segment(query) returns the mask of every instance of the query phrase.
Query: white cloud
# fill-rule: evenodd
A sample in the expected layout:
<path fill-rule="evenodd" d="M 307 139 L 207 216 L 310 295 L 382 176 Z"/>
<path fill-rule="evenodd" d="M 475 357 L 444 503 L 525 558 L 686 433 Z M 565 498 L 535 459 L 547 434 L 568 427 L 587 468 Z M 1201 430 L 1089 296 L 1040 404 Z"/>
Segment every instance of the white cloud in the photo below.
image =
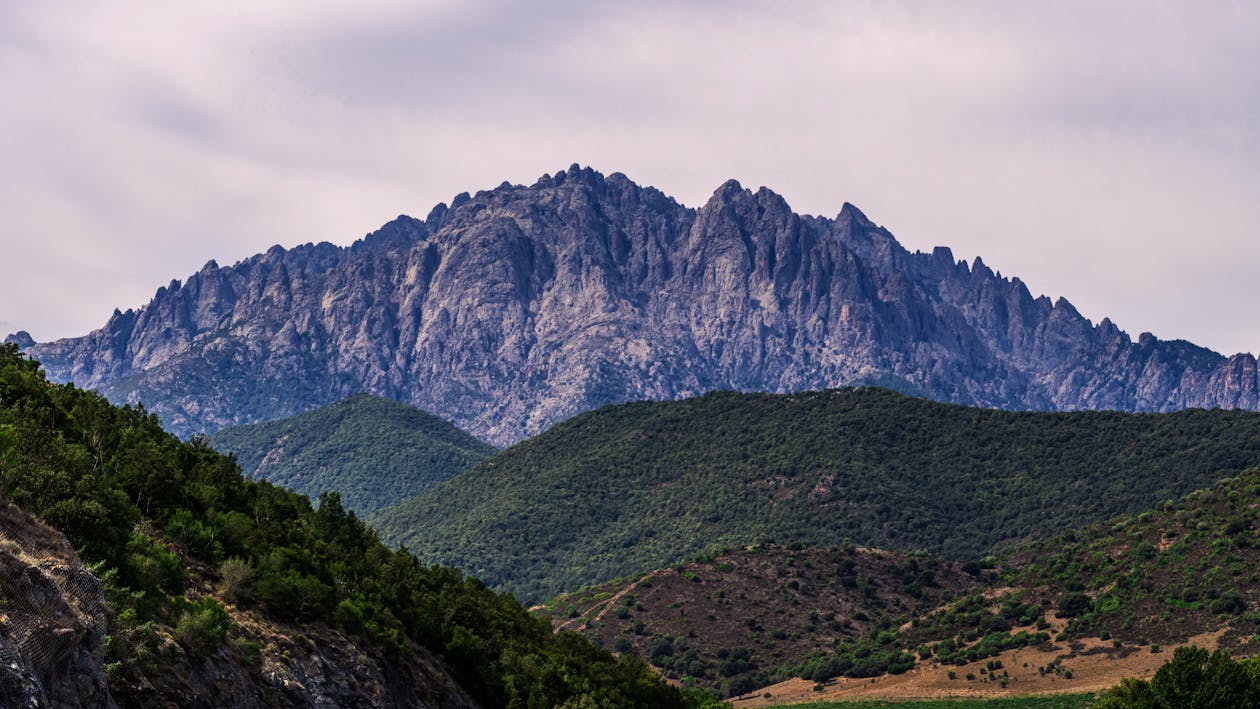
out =
<path fill-rule="evenodd" d="M 184 277 L 212 256 L 223 264 L 279 244 L 324 240 L 346 243 L 401 212 L 423 215 L 433 203 L 508 180 L 522 183 L 576 161 L 654 185 L 694 206 L 727 177 L 779 190 L 797 210 L 830 215 L 851 200 L 914 249 L 944 244 L 1026 280 L 1034 290 L 1066 296 L 1096 320 L 1107 314 L 1127 329 L 1189 339 L 1227 351 L 1260 349 L 1260 324 L 1249 311 L 1260 293 L 1260 243 L 1250 233 L 1259 213 L 1260 13 L 1253 4 L 1129 3 L 665 3 L 598 6 L 592 3 L 149 3 L 100 6 L 29 2 L 0 8 L 0 83 L 8 106 L 0 115 L 0 200 L 13 257 L 0 264 L 0 316 L 43 338 L 79 334 L 102 323 L 114 307 L 138 306 L 172 277 Z"/>

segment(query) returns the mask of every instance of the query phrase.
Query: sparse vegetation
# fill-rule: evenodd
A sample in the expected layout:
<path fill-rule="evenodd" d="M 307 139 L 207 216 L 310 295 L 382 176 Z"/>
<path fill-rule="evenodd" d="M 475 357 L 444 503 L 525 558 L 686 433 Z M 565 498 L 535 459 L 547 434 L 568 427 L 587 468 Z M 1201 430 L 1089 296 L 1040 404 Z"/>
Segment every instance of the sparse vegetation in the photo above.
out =
<path fill-rule="evenodd" d="M 669 678 L 713 689 L 726 697 L 790 677 L 789 668 L 842 640 L 861 638 L 872 628 L 907 615 L 925 612 L 980 584 L 980 580 L 959 570 L 960 565 L 922 557 L 854 549 L 796 549 L 770 544 L 719 555 L 707 555 L 701 560 L 563 596 L 548 604 L 553 619 L 563 627 L 578 628 L 623 652 L 635 650 Z M 603 617 L 586 625 L 567 622 L 561 609 L 572 606 L 584 609 L 583 614 Z M 863 580 L 851 588 L 836 581 L 849 576 Z M 705 619 L 698 633 L 692 626 L 691 618 Z"/>
<path fill-rule="evenodd" d="M 1051 696 L 1007 697 L 984 699 L 902 700 L 867 700 L 836 702 L 814 702 L 785 705 L 791 709 L 1086 709 L 1095 705 L 1096 697 L 1092 694 L 1060 694 Z"/>
<path fill-rule="evenodd" d="M 1229 624 L 1236 628 L 1224 637 L 1226 645 L 1249 652 L 1260 651 L 1255 639 L 1260 601 L 1260 530 L 1255 521 L 1255 508 L 1260 502 L 1260 469 L 1253 469 L 1189 495 L 1179 502 L 1164 501 L 1151 511 L 1132 514 L 1072 532 L 1064 537 L 1024 547 L 1011 555 L 1005 584 L 1038 589 L 1044 594 L 1058 593 L 1058 614 L 1071 619 L 1064 632 L 1064 639 L 1095 637 L 1148 647 L 1151 653 L 1160 653 L 1164 645 L 1175 645 L 1200 632 Z"/>

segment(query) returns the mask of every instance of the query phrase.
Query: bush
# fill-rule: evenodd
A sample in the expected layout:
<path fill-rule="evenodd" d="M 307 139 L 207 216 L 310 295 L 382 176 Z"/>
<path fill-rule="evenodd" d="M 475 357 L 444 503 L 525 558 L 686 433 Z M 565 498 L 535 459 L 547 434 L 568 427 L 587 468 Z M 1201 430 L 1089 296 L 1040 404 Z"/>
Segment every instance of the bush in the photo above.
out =
<path fill-rule="evenodd" d="M 220 580 L 218 586 L 218 590 L 221 596 L 231 603 L 240 603 L 251 598 L 254 570 L 248 561 L 234 557 L 226 560 L 220 565 L 219 572 Z"/>
<path fill-rule="evenodd" d="M 1181 709 L 1249 709 L 1260 705 L 1260 675 L 1254 660 L 1242 662 L 1234 661 L 1224 649 L 1210 654 L 1206 650 L 1191 646 L 1176 649 L 1172 660 L 1159 669 L 1150 682 L 1127 677 L 1118 687 L 1114 688 L 1096 705 L 1096 709 L 1140 709 L 1170 707 Z"/>
<path fill-rule="evenodd" d="M 1246 610 L 1246 604 L 1236 590 L 1230 589 L 1224 593 L 1210 604 L 1210 610 L 1215 613 L 1232 615 L 1241 613 Z"/>
<path fill-rule="evenodd" d="M 183 562 L 177 555 L 149 536 L 137 533 L 127 544 L 125 562 L 121 572 L 128 586 L 136 590 L 149 592 L 160 591 L 171 594 L 182 594 L 186 581 Z"/>
<path fill-rule="evenodd" d="M 1060 617 L 1069 618 L 1077 617 L 1086 613 L 1092 610 L 1093 604 L 1092 600 L 1086 595 L 1080 592 L 1068 592 L 1061 597 L 1058 604 L 1058 613 Z"/>
<path fill-rule="evenodd" d="M 198 658 L 204 658 L 216 651 L 224 642 L 228 630 L 233 624 L 231 617 L 223 606 L 215 599 L 207 596 L 196 602 L 189 603 L 176 626 L 173 635 L 177 642 L 184 647 L 191 656 Z"/>

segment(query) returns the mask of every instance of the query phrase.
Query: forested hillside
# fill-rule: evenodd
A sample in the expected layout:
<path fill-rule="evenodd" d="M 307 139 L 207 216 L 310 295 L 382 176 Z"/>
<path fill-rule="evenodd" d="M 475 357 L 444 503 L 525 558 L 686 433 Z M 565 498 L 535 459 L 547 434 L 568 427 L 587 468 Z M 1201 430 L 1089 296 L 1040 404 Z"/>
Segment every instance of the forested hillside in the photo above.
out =
<path fill-rule="evenodd" d="M 948 405 L 876 389 L 850 389 L 788 395 L 715 393 L 684 401 L 631 403 L 585 414 L 495 455 L 429 493 L 377 514 L 371 521 L 390 543 L 403 543 L 424 559 L 455 565 L 495 586 L 531 600 L 670 564 L 713 548 L 732 548 L 769 539 L 826 547 L 846 542 L 889 549 L 920 550 L 955 559 L 976 558 L 1016 542 L 1144 508 L 1210 484 L 1260 462 L 1260 415 L 1246 412 L 1192 410 L 1170 414 L 1008 412 Z"/>
<path fill-rule="evenodd" d="M 1074 679 L 1069 669 L 1092 663 L 1094 672 L 1107 672 L 1086 658 L 1104 658 L 1103 664 L 1133 664 L 1134 653 L 1152 654 L 1196 640 L 1247 657 L 1260 650 L 1260 526 L 1255 513 L 1260 504 L 1260 468 L 1252 468 L 1233 478 L 1148 510 L 1058 534 L 1002 557 L 1003 575 L 985 592 L 967 596 L 931 613 L 905 618 L 863 638 L 847 640 L 799 665 L 799 676 L 821 682 L 841 675 L 862 678 L 930 666 L 971 683 L 998 682 L 998 676 L 976 678 L 974 664 L 1013 650 L 1038 647 L 1061 659 L 1039 672 L 1057 672 L 1062 679 Z M 1001 685 L 1029 683 L 1027 666 L 1001 672 Z"/>
<path fill-rule="evenodd" d="M 686 706 L 694 702 L 665 684 L 633 657 L 618 661 L 574 634 L 555 634 L 509 596 L 496 594 L 454 570 L 423 565 L 407 553 L 391 551 L 331 494 L 316 507 L 305 497 L 266 483 L 246 480 L 230 459 L 198 441 L 183 442 L 163 431 L 154 416 L 138 408 L 117 408 L 95 393 L 47 383 L 37 365 L 6 344 L 0 348 L 0 494 L 62 531 L 104 584 L 105 598 L 113 606 L 104 655 L 109 686 L 120 705 L 212 706 L 216 681 L 227 682 L 239 702 L 273 705 L 309 703 L 310 696 L 294 696 L 284 673 L 310 656 L 318 681 L 376 663 L 386 685 L 383 696 L 353 698 L 365 689 L 350 683 L 346 702 L 407 703 L 418 661 L 436 678 L 460 686 L 435 703 L 457 706 L 471 700 L 486 706 Z M 337 637 L 351 638 L 359 651 L 342 667 L 330 663 Z"/>
<path fill-rule="evenodd" d="M 1260 475 L 1260 468 L 1253 468 L 1208 488 L 1194 492 L 1180 500 L 1161 503 L 1155 508 L 1063 534 L 1016 551 L 1010 556 L 1007 583 L 1033 589 L 1054 600 L 1072 621 L 1065 630 L 1066 637 L 1108 636 L 1139 644 L 1172 643 L 1201 632 L 1227 626 L 1231 629 L 1221 638 L 1224 645 L 1249 655 L 1260 651 Z"/>
<path fill-rule="evenodd" d="M 310 412 L 272 422 L 225 429 L 209 436 L 209 444 L 217 450 L 234 455 L 243 472 L 251 478 L 266 480 L 316 499 L 324 492 L 338 492 L 345 507 L 362 515 L 424 492 L 463 471 L 495 449 L 437 417 L 404 404 L 363 394 L 359 394 Z"/>

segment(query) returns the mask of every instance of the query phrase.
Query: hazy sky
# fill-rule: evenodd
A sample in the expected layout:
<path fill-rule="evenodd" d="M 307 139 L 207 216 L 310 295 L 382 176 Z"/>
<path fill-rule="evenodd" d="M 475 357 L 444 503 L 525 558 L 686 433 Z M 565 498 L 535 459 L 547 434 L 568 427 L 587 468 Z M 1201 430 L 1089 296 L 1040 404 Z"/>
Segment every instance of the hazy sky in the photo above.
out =
<path fill-rule="evenodd" d="M 269 247 L 324 240 L 345 245 L 400 213 L 423 217 L 434 203 L 506 181 L 526 183 L 576 162 L 658 187 L 687 204 L 699 207 L 727 177 L 776 190 L 798 211 L 833 216 L 850 200 L 912 250 L 941 245 L 1026 281 L 1033 292 L 1066 297 L 1095 322 L 1107 315 L 1134 336 L 1145 330 L 1230 352 L 1260 349 L 1260 2 L 821 2 L 713 3 L 218 2 L 0 2 L 0 335 L 24 327 L 39 340 L 82 334 L 104 323 L 114 307 L 139 307 L 172 278 L 184 278 L 212 257 L 225 265 Z"/>

